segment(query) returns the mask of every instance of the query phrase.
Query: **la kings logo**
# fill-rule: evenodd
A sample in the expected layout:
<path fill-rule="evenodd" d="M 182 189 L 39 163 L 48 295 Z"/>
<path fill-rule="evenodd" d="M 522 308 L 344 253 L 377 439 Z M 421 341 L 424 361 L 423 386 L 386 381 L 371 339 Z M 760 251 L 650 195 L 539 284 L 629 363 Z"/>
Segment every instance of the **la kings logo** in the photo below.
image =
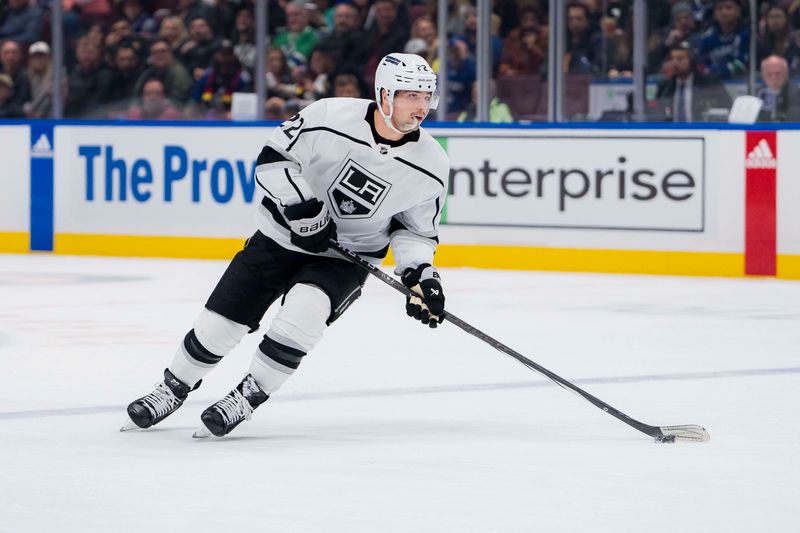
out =
<path fill-rule="evenodd" d="M 378 209 L 390 190 L 391 184 L 374 175 L 353 161 L 349 159 L 328 189 L 329 200 L 338 217 L 343 219 L 370 218 Z"/>

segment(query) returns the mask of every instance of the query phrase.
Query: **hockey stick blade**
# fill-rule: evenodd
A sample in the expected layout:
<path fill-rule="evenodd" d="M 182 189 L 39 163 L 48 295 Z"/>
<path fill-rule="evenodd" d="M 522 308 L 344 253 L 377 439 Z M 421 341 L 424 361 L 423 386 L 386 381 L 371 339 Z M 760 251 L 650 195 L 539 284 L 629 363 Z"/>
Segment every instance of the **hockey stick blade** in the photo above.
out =
<path fill-rule="evenodd" d="M 691 425 L 664 426 L 656 428 L 661 432 L 661 435 L 655 435 L 655 442 L 666 443 L 678 441 L 695 442 L 706 442 L 710 440 L 710 434 L 703 426 Z"/>
<path fill-rule="evenodd" d="M 515 359 L 529 369 L 551 380 L 561 387 L 578 395 L 600 409 L 633 428 L 653 438 L 658 442 L 673 442 L 677 440 L 691 442 L 706 442 L 711 438 L 704 427 L 696 425 L 668 426 L 657 427 L 636 420 L 544 367 L 531 360 L 446 310 L 442 315 L 443 319 L 467 333 L 488 344 L 498 351 Z M 328 243 L 331 250 L 344 257 L 404 295 L 413 297 L 418 296 L 402 283 L 355 253 L 345 248 L 332 238 Z"/>

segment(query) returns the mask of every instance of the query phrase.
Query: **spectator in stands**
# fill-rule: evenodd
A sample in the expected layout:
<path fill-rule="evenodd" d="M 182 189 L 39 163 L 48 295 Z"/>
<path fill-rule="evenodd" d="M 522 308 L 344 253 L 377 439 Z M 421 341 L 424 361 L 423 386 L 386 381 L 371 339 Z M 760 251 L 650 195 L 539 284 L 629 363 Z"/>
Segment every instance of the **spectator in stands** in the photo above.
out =
<path fill-rule="evenodd" d="M 785 0 L 783 3 L 788 5 L 787 10 L 791 20 L 794 27 L 800 27 L 800 0 L 791 0 L 790 2 Z"/>
<path fill-rule="evenodd" d="M 415 53 L 422 56 L 429 64 L 433 66 L 437 59 L 438 53 L 437 27 L 430 17 L 423 15 L 416 19 L 413 23 L 411 27 L 410 39 L 405 48 L 405 53 Z M 419 48 L 415 51 L 410 51 L 409 46 L 415 40 Z"/>
<path fill-rule="evenodd" d="M 793 30 L 787 11 L 782 6 L 771 6 L 766 10 L 764 29 L 758 40 L 758 56 L 759 62 L 771 55 L 784 56 L 789 64 L 790 70 L 800 70 L 800 30 Z"/>
<path fill-rule="evenodd" d="M 451 39 L 448 48 L 447 75 L 447 109 L 450 114 L 465 110 L 470 100 L 471 88 L 476 78 L 476 66 L 475 61 L 469 53 L 466 43 L 457 39 Z"/>
<path fill-rule="evenodd" d="M 795 122 L 800 121 L 800 89 L 792 84 L 789 79 L 789 69 L 786 59 L 778 55 L 770 55 L 761 62 L 761 72 L 765 86 L 758 91 L 757 95 L 762 101 L 762 107 L 759 117 L 759 121 L 781 122 L 786 121 Z"/>
<path fill-rule="evenodd" d="M 6 108 L 10 109 L 14 116 L 23 116 L 23 105 L 31 100 L 31 92 L 30 85 L 27 74 L 23 68 L 22 57 L 22 52 L 20 46 L 17 42 L 10 40 L 6 40 L 0 43 L 0 72 L 7 75 L 13 82 L 10 87 L 13 93 L 6 103 Z"/>
<path fill-rule="evenodd" d="M 332 17 L 333 13 L 329 0 L 314 0 L 311 2 L 306 2 L 305 7 L 309 17 L 309 25 L 319 33 L 329 32 L 333 25 Z"/>
<path fill-rule="evenodd" d="M 98 22 L 90 25 L 86 32 L 83 36 L 87 38 L 91 43 L 100 48 L 103 49 L 105 44 L 106 30 L 106 24 Z"/>
<path fill-rule="evenodd" d="M 363 67 L 362 76 L 368 85 L 373 85 L 375 71 L 381 58 L 392 52 L 401 52 L 409 38 L 409 29 L 407 25 L 400 24 L 398 20 L 398 10 L 396 4 L 391 0 L 375 0 L 373 5 L 374 15 L 374 21 L 360 47 L 355 53 L 354 61 Z"/>
<path fill-rule="evenodd" d="M 492 3 L 492 13 L 500 18 L 500 26 L 498 29 L 498 34 L 501 40 L 506 39 L 512 30 L 516 28 L 520 17 L 518 14 L 518 6 L 516 0 L 494 0 Z M 535 3 L 526 5 L 526 9 L 535 9 Z"/>
<path fill-rule="evenodd" d="M 137 94 L 135 90 L 136 83 L 144 70 L 144 67 L 139 54 L 130 43 L 124 43 L 116 48 L 113 53 L 112 64 L 112 76 L 109 91 L 109 101 L 114 103 L 114 107 L 121 110 L 126 109 Z"/>
<path fill-rule="evenodd" d="M 68 75 L 68 86 L 67 97 L 64 109 L 64 116 L 71 118 L 89 118 L 102 116 L 101 106 L 109 101 L 112 78 L 112 70 L 103 62 L 102 49 L 87 37 L 82 37 L 77 42 L 75 54 L 76 64 Z"/>
<path fill-rule="evenodd" d="M 718 79 L 703 73 L 697 69 L 690 45 L 684 42 L 673 48 L 670 52 L 668 63 L 665 67 L 665 73 L 668 77 L 657 86 L 656 101 L 651 108 L 651 117 L 657 120 L 662 120 L 678 122 L 689 122 L 702 121 L 704 112 L 714 108 L 731 108 L 731 99 L 724 86 Z"/>
<path fill-rule="evenodd" d="M 177 16 L 167 16 L 162 20 L 159 31 L 159 37 L 168 43 L 174 55 L 178 57 L 181 46 L 189 39 L 188 33 L 182 19 Z"/>
<path fill-rule="evenodd" d="M 181 120 L 182 114 L 175 105 L 166 98 L 163 82 L 157 78 L 150 78 L 144 82 L 141 97 L 141 102 L 136 102 L 131 104 L 125 118 L 132 120 Z"/>
<path fill-rule="evenodd" d="M 150 65 L 140 76 L 136 83 L 134 90 L 134 94 L 141 94 L 146 80 L 155 77 L 162 81 L 167 98 L 179 105 L 187 102 L 193 83 L 192 78 L 187 69 L 174 56 L 169 41 L 162 39 L 157 39 L 152 43 L 149 53 L 149 61 Z"/>
<path fill-rule="evenodd" d="M 477 24 L 478 22 L 477 11 L 475 7 L 471 6 L 465 10 L 464 30 L 464 34 L 458 38 L 467 44 L 469 52 L 473 58 L 477 58 Z M 492 64 L 493 72 L 499 65 L 500 57 L 503 47 L 503 42 L 493 31 L 490 37 L 490 42 L 492 57 Z"/>
<path fill-rule="evenodd" d="M 267 63 L 266 68 L 266 85 L 268 97 L 278 97 L 285 100 L 297 97 L 297 86 L 292 81 L 292 77 L 285 57 L 282 51 L 276 48 L 269 48 L 266 59 Z"/>
<path fill-rule="evenodd" d="M 52 107 L 52 62 L 50 46 L 41 40 L 32 44 L 28 51 L 28 59 L 27 74 L 31 89 L 31 99 L 24 104 L 25 116 L 29 118 L 46 118 L 51 115 Z"/>
<path fill-rule="evenodd" d="M 193 20 L 197 18 L 204 18 L 209 21 L 213 15 L 213 8 L 202 0 L 178 0 L 177 5 L 177 15 L 182 19 L 184 26 L 188 28 Z"/>
<path fill-rule="evenodd" d="M 196 110 L 203 116 L 210 119 L 229 119 L 233 93 L 238 92 L 252 92 L 251 79 L 246 71 L 242 67 L 234 52 L 234 47 L 232 42 L 228 40 L 223 40 L 219 49 L 214 53 L 212 65 L 197 82 L 194 86 L 191 97 Z"/>
<path fill-rule="evenodd" d="M 286 27 L 279 31 L 271 45 L 281 49 L 285 56 L 291 68 L 306 64 L 319 38 L 318 34 L 309 24 L 309 15 L 304 5 L 304 0 L 292 0 L 286 7 Z"/>
<path fill-rule="evenodd" d="M 317 45 L 312 54 L 308 68 L 303 79 L 303 94 L 304 106 L 327 96 L 330 89 L 329 82 L 329 77 L 336 65 L 336 53 L 335 48 L 328 48 L 322 45 Z"/>
<path fill-rule="evenodd" d="M 500 102 L 496 95 L 496 85 L 494 80 L 489 80 L 489 87 L 490 97 L 488 122 L 493 123 L 510 123 L 514 121 L 509 107 L 507 104 Z M 479 81 L 473 83 L 471 94 L 471 101 L 467 109 L 459 114 L 457 121 L 462 122 L 468 121 L 473 122 L 477 120 L 477 108 L 479 88 Z"/>
<path fill-rule="evenodd" d="M 199 17 L 192 20 L 189 26 L 189 33 L 190 39 L 181 46 L 179 56 L 180 60 L 186 67 L 195 80 L 199 80 L 203 75 L 205 71 L 211 64 L 213 56 L 220 47 L 221 41 L 215 37 L 208 19 Z"/>
<path fill-rule="evenodd" d="M 158 31 L 158 25 L 155 19 L 149 13 L 145 11 L 141 0 L 123 0 L 122 7 L 122 13 L 124 17 L 130 25 L 133 34 L 148 39 L 154 38 Z"/>
<path fill-rule="evenodd" d="M 236 14 L 232 39 L 234 43 L 234 52 L 242 65 L 252 77 L 255 67 L 256 56 L 255 37 L 255 18 L 252 6 L 246 5 L 241 7 Z"/>
<path fill-rule="evenodd" d="M 749 29 L 742 21 L 742 11 L 738 0 L 714 0 L 714 25 L 703 34 L 698 51 L 700 60 L 711 73 L 723 79 L 731 79 L 740 78 L 746 75 L 748 71 L 749 51 Z"/>
<path fill-rule="evenodd" d="M 606 74 L 608 79 L 628 78 L 632 78 L 632 45 L 630 37 L 619 25 L 617 18 L 610 16 L 601 17 L 601 25 L 603 37 L 606 45 L 606 53 L 603 59 L 601 72 Z"/>
<path fill-rule="evenodd" d="M 13 104 L 14 83 L 12 79 L 9 75 L 2 73 L 0 76 L 0 118 L 19 118 L 24 116 L 21 108 Z"/>
<path fill-rule="evenodd" d="M 464 32 L 464 11 L 471 6 L 470 0 L 448 0 L 448 15 L 446 23 L 446 35 L 462 35 Z M 431 10 L 429 13 L 432 18 L 436 17 L 437 13 L 436 3 L 431 3 Z"/>
<path fill-rule="evenodd" d="M 336 64 L 342 66 L 350 63 L 353 54 L 353 50 L 360 45 L 364 38 L 364 32 L 359 28 L 358 19 L 358 13 L 356 9 L 352 4 L 344 3 L 340 3 L 335 7 L 333 15 L 333 30 L 319 40 L 319 45 L 327 48 L 334 47 L 336 54 Z"/>
<path fill-rule="evenodd" d="M 540 25 L 536 9 L 528 8 L 522 12 L 519 27 L 511 31 L 505 41 L 498 74 L 503 76 L 530 75 L 538 74 L 547 58 L 548 42 L 548 28 Z"/>
<path fill-rule="evenodd" d="M 757 57 L 759 61 L 771 55 L 778 55 L 783 56 L 790 44 L 790 35 L 792 31 L 787 11 L 783 7 L 774 5 L 767 8 L 763 23 L 762 29 L 758 37 L 757 44 Z"/>
<path fill-rule="evenodd" d="M 331 96 L 336 97 L 369 98 L 369 92 L 363 80 L 355 70 L 340 70 L 331 75 Z"/>
<path fill-rule="evenodd" d="M 651 51 L 648 59 L 648 63 L 651 67 L 651 72 L 657 71 L 661 66 L 672 48 L 683 42 L 687 42 L 695 51 L 699 46 L 701 34 L 698 30 L 698 26 L 692 10 L 692 7 L 688 1 L 681 0 L 672 5 L 671 12 L 671 24 L 663 38 Z"/>
<path fill-rule="evenodd" d="M 590 14 L 588 9 L 585 5 L 577 3 L 571 3 L 567 9 L 567 53 L 565 59 L 567 72 L 575 74 L 597 74 L 600 70 L 600 58 L 602 51 L 602 38 L 599 32 L 592 28 L 590 21 Z"/>
<path fill-rule="evenodd" d="M 235 19 L 237 10 L 236 3 L 229 0 L 213 0 L 213 12 L 210 19 L 213 33 L 220 39 L 230 39 L 232 33 L 234 28 Z"/>
<path fill-rule="evenodd" d="M 106 35 L 104 41 L 104 48 L 109 55 L 108 62 L 113 63 L 116 48 L 123 45 L 133 49 L 140 59 L 144 58 L 145 51 L 147 50 L 147 43 L 143 37 L 134 34 L 132 27 L 128 20 L 124 18 L 120 18 L 113 21 L 110 26 L 109 31 Z"/>
<path fill-rule="evenodd" d="M 283 121 L 288 120 L 289 116 L 287 109 L 286 101 L 280 97 L 274 96 L 267 99 L 265 103 L 265 119 L 275 121 Z"/>
<path fill-rule="evenodd" d="M 713 23 L 714 5 L 714 0 L 692 0 L 692 6 L 693 16 L 696 22 L 696 25 L 699 31 L 704 31 Z"/>
<path fill-rule="evenodd" d="M 0 23 L 0 41 L 8 39 L 15 41 L 21 45 L 26 47 L 39 39 L 43 24 L 42 10 L 36 5 L 29 0 L 7 0 L 8 5 Z"/>

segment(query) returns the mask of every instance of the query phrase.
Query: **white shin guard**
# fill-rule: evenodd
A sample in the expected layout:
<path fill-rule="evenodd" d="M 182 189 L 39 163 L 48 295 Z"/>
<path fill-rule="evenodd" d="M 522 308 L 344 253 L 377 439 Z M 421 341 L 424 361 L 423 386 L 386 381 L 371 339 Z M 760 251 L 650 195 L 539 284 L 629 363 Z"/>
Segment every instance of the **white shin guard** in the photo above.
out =
<path fill-rule="evenodd" d="M 194 327 L 181 344 L 176 352 L 169 370 L 180 380 L 190 386 L 195 384 L 214 368 L 221 358 L 228 354 L 242 339 L 249 330 L 247 326 L 234 322 L 212 311 L 204 309 L 194 323 Z"/>
<path fill-rule="evenodd" d="M 286 295 L 283 305 L 272 322 L 262 345 L 269 344 L 272 349 L 269 354 L 260 349 L 255 352 L 250 371 L 260 387 L 269 394 L 275 392 L 296 369 L 303 355 L 310 351 L 322 337 L 331 311 L 331 303 L 327 294 L 316 286 L 304 284 L 296 284 Z M 282 345 L 282 350 L 274 348 Z"/>

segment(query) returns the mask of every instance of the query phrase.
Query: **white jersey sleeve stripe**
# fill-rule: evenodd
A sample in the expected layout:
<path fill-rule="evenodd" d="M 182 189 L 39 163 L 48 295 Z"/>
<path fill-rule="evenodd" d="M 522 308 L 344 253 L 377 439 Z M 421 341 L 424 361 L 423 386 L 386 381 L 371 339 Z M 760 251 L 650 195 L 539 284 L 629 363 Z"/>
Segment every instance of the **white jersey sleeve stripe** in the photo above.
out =
<path fill-rule="evenodd" d="M 268 167 L 266 171 L 256 172 L 256 181 L 261 188 L 271 197 L 279 202 L 282 207 L 296 204 L 305 201 L 314 197 L 313 192 L 297 170 L 286 168 L 282 168 Z"/>

